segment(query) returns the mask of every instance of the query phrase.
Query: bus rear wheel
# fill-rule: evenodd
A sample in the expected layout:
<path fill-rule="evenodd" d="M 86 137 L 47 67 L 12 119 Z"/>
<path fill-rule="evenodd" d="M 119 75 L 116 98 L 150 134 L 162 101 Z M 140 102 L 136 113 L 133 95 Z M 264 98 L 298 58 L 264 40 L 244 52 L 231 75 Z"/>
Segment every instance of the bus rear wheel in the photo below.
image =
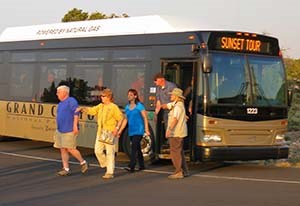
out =
<path fill-rule="evenodd" d="M 154 160 L 155 156 L 154 149 L 155 142 L 154 141 L 153 133 L 151 131 L 151 135 L 147 136 L 143 136 L 143 137 L 140 144 L 141 144 L 141 150 L 143 154 L 145 161 L 150 161 Z M 124 152 L 130 157 L 131 150 L 131 146 L 130 137 L 126 134 L 128 134 L 126 130 L 125 132 L 125 134 L 122 138 L 122 147 Z"/>

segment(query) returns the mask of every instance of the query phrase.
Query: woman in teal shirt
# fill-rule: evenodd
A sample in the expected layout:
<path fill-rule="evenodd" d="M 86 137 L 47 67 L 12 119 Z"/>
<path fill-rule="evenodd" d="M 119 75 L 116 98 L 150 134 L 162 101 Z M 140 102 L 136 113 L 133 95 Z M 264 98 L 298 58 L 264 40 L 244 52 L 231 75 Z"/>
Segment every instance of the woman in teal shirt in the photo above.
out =
<path fill-rule="evenodd" d="M 140 102 L 137 91 L 134 89 L 129 89 L 127 94 L 129 103 L 126 105 L 125 110 L 125 118 L 119 131 L 119 135 L 123 131 L 126 126 L 127 122 L 128 124 L 128 134 L 130 138 L 131 142 L 131 148 L 130 163 L 128 168 L 124 168 L 130 172 L 134 172 L 135 171 L 136 159 L 138 159 L 139 166 L 139 170 L 141 170 L 145 169 L 143 155 L 141 149 L 140 143 L 142 138 L 144 134 L 149 135 L 150 135 L 147 117 L 144 105 Z"/>

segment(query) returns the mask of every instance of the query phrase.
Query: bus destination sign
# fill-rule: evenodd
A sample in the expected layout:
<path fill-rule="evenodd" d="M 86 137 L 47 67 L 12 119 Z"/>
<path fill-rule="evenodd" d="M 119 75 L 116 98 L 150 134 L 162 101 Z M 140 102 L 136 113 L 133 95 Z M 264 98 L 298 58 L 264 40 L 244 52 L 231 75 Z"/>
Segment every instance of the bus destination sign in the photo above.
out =
<path fill-rule="evenodd" d="M 225 50 L 227 49 L 231 50 L 244 51 L 255 52 L 259 52 L 261 51 L 262 43 L 260 40 L 248 39 L 244 38 L 228 37 L 224 36 L 219 38 L 220 43 L 220 47 Z"/>
<path fill-rule="evenodd" d="M 209 49 L 216 50 L 230 51 L 234 52 L 253 53 L 273 55 L 279 55 L 279 48 L 277 39 L 270 37 L 259 35 L 246 33 L 246 34 L 241 33 L 227 32 L 213 32 L 210 36 L 208 43 Z"/>

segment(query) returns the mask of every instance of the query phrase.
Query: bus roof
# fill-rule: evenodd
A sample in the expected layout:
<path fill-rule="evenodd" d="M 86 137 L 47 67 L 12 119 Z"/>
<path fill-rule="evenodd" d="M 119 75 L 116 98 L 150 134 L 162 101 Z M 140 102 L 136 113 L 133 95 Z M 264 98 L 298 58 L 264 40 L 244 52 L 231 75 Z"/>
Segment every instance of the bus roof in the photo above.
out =
<path fill-rule="evenodd" d="M 37 40 L 56 39 L 75 38 L 86 37 L 109 36 L 123 35 L 138 34 L 143 34 L 164 33 L 175 32 L 179 31 L 179 30 L 170 25 L 171 24 L 161 17 L 157 15 L 153 15 L 149 16 L 134 17 L 122 18 L 118 18 L 97 20 L 62 23 L 49 24 L 28 26 L 16 27 L 10 27 L 4 30 L 0 37 L 0 42 L 24 41 Z"/>

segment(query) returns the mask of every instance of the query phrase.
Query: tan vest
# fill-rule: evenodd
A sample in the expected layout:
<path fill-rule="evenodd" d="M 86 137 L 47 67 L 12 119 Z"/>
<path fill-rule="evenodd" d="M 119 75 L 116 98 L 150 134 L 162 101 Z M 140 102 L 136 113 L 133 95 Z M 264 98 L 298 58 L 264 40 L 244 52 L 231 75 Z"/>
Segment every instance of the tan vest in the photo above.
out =
<path fill-rule="evenodd" d="M 183 102 L 177 102 L 171 110 L 170 110 L 168 118 L 168 126 L 169 128 L 170 124 L 174 117 L 175 113 L 179 114 L 176 117 L 178 121 L 176 125 L 171 134 L 172 137 L 178 137 L 183 138 L 187 136 L 187 129 L 186 114 L 184 104 Z"/>

